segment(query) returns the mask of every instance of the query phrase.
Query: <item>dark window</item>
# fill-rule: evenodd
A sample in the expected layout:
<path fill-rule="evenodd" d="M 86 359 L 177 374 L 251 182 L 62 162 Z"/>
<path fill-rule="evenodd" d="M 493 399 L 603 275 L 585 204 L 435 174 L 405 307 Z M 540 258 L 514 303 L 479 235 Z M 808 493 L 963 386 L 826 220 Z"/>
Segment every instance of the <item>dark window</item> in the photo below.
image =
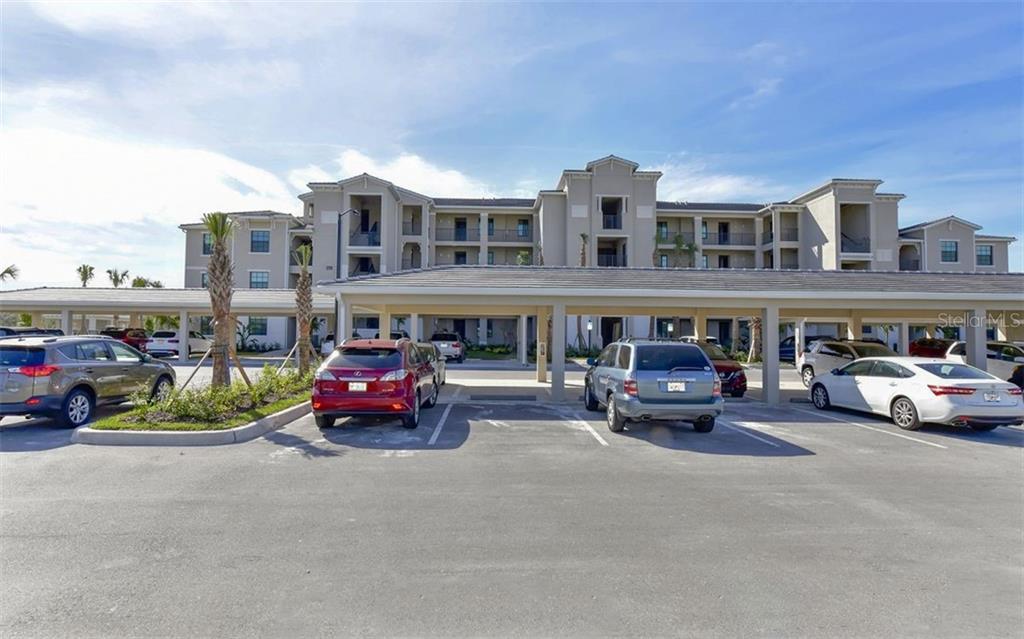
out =
<path fill-rule="evenodd" d="M 457 334 L 453 333 L 445 332 L 434 333 L 431 337 L 431 341 L 452 342 L 456 342 L 460 340 L 460 338 Z"/>
<path fill-rule="evenodd" d="M 884 345 L 878 344 L 858 344 L 852 347 L 857 357 L 883 357 L 896 355 L 896 353 Z"/>
<path fill-rule="evenodd" d="M 675 369 L 704 370 L 710 370 L 711 366 L 702 351 L 696 346 L 680 344 L 676 345 L 642 345 L 637 348 L 637 370 L 644 371 L 669 371 Z"/>
<path fill-rule="evenodd" d="M 409 348 L 408 357 L 410 364 L 420 364 L 424 362 L 424 358 L 423 358 L 419 349 L 414 346 Z"/>
<path fill-rule="evenodd" d="M 865 376 L 869 374 L 875 363 L 874 361 L 861 361 L 859 362 L 855 362 L 846 366 L 841 369 L 841 373 L 844 375 L 857 376 Z"/>
<path fill-rule="evenodd" d="M 993 257 L 993 249 L 992 245 L 977 245 L 976 250 L 976 264 L 979 266 L 991 266 L 994 264 Z"/>
<path fill-rule="evenodd" d="M 947 354 L 952 355 L 964 356 L 966 353 L 966 348 L 964 343 L 958 343 L 951 348 Z"/>
<path fill-rule="evenodd" d="M 455 252 L 455 265 L 463 265 L 467 264 L 467 253 L 463 251 Z"/>
<path fill-rule="evenodd" d="M 204 271 L 202 272 L 201 273 L 201 288 L 205 288 L 204 289 L 208 288 L 208 273 Z"/>
<path fill-rule="evenodd" d="M 249 334 L 257 336 L 266 336 L 267 334 L 268 321 L 266 317 L 249 317 L 248 320 Z"/>
<path fill-rule="evenodd" d="M 136 362 L 140 361 L 142 357 L 140 353 L 131 348 L 126 345 L 118 343 L 112 343 L 108 345 L 112 350 L 117 361 L 126 362 Z"/>
<path fill-rule="evenodd" d="M 105 344 L 98 342 L 88 342 L 75 345 L 77 346 L 75 359 L 86 361 L 112 361 L 112 358 Z"/>
<path fill-rule="evenodd" d="M 530 233 L 529 224 L 529 220 L 525 219 L 519 219 L 517 222 L 517 233 L 518 237 L 523 238 L 529 237 Z"/>
<path fill-rule="evenodd" d="M 831 343 L 823 343 L 819 351 L 820 354 L 835 357 L 843 357 L 844 355 L 849 356 L 852 360 L 852 353 L 844 346 Z"/>
<path fill-rule="evenodd" d="M 872 372 L 872 376 L 891 378 L 906 378 L 914 375 L 910 371 L 892 362 L 882 361 L 875 361 L 875 366 Z"/>
<path fill-rule="evenodd" d="M 0 365 L 5 366 L 15 366 L 38 365 L 43 363 L 45 356 L 45 351 L 40 348 L 8 347 L 0 347 Z"/>
<path fill-rule="evenodd" d="M 488 218 L 487 223 L 487 232 L 489 237 L 494 236 L 494 218 Z"/>
<path fill-rule="evenodd" d="M 250 252 L 255 253 L 270 253 L 270 232 L 263 230 L 254 230 L 250 232 L 251 236 Z"/>
<path fill-rule="evenodd" d="M 669 238 L 669 233 L 667 221 L 659 221 L 657 224 L 657 236 L 659 241 L 667 241 Z"/>
<path fill-rule="evenodd" d="M 730 260 L 728 255 L 719 255 L 718 258 L 718 268 L 730 268 Z"/>
<path fill-rule="evenodd" d="M 928 364 L 917 364 L 918 367 L 941 378 L 948 379 L 983 379 L 990 380 L 993 378 L 989 374 L 967 365 L 955 363 L 930 363 Z"/>
<path fill-rule="evenodd" d="M 614 366 L 616 359 L 616 354 L 618 346 L 615 343 L 606 347 L 599 356 L 597 364 L 599 366 L 606 367 L 610 367 Z"/>
<path fill-rule="evenodd" d="M 490 265 L 494 265 L 495 261 L 494 251 L 489 250 L 487 254 L 487 263 Z"/>
<path fill-rule="evenodd" d="M 716 345 L 708 343 L 703 343 L 698 345 L 711 360 L 729 360 L 729 357 Z"/>
<path fill-rule="evenodd" d="M 954 263 L 959 261 L 958 252 L 958 241 L 949 240 L 945 240 L 940 243 L 941 253 L 940 261 L 946 263 Z"/>
<path fill-rule="evenodd" d="M 210 233 L 202 233 L 202 255 L 212 255 L 212 237 Z"/>
<path fill-rule="evenodd" d="M 402 367 L 402 354 L 396 348 L 363 348 L 343 347 L 335 350 L 326 362 L 328 368 L 336 367 L 347 368 L 380 369 L 394 369 Z"/>
<path fill-rule="evenodd" d="M 618 353 L 617 360 L 617 368 L 622 369 L 629 369 L 631 351 L 630 347 L 625 346 L 621 346 Z"/>
<path fill-rule="evenodd" d="M 659 254 L 659 266 L 666 269 L 669 265 L 668 254 Z"/>
<path fill-rule="evenodd" d="M 264 289 L 269 288 L 269 272 L 265 271 L 252 271 L 249 275 L 249 288 Z"/>

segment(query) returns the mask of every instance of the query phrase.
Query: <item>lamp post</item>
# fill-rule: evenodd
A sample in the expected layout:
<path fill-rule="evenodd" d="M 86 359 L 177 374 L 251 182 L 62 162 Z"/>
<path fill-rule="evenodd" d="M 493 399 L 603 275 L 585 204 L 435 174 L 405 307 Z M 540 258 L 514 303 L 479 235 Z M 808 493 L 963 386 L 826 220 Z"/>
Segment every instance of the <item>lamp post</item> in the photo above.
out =
<path fill-rule="evenodd" d="M 667 330 L 669 339 L 672 339 L 673 335 L 674 327 L 673 321 L 672 323 L 671 321 L 667 323 Z"/>
<path fill-rule="evenodd" d="M 592 348 L 591 341 L 592 335 L 593 323 L 591 319 L 588 319 L 586 327 L 587 329 L 587 345 L 588 357 Z"/>
<path fill-rule="evenodd" d="M 358 213 L 359 211 L 353 208 L 350 208 L 343 212 L 339 213 L 338 217 L 337 226 L 336 262 L 335 269 L 336 279 L 341 279 L 340 275 L 341 271 L 342 225 L 342 218 L 346 215 L 352 213 Z"/>

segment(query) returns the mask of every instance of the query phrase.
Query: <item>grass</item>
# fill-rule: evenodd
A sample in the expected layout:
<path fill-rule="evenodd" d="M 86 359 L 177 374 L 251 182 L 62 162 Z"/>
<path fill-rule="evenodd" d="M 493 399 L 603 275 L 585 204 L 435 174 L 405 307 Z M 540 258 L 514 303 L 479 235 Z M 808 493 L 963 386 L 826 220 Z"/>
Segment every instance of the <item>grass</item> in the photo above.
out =
<path fill-rule="evenodd" d="M 465 356 L 468 359 L 495 360 L 503 360 L 512 359 L 515 357 L 514 353 L 496 353 L 480 349 L 468 349 Z"/>
<path fill-rule="evenodd" d="M 172 431 L 214 431 L 225 430 L 246 424 L 309 400 L 310 396 L 309 391 L 304 392 L 280 399 L 269 404 L 253 408 L 224 420 L 213 422 L 180 421 L 162 422 L 138 422 L 125 420 L 134 412 L 131 410 L 115 415 L 105 417 L 91 424 L 90 427 L 97 430 Z"/>

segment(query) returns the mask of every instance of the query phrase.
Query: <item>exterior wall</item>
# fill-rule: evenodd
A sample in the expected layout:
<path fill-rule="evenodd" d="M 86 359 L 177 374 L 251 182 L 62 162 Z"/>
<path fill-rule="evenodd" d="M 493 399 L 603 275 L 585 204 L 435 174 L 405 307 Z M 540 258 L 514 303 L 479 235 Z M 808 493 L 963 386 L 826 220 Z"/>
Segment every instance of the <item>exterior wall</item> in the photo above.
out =
<path fill-rule="evenodd" d="M 801 240 L 800 263 L 805 268 L 813 269 L 834 270 L 838 268 L 838 231 L 837 226 L 838 206 L 834 195 L 830 192 L 807 203 L 805 212 L 801 217 Z"/>
<path fill-rule="evenodd" d="M 892 200 L 876 200 L 872 206 L 872 239 L 873 257 L 872 268 L 876 270 L 899 270 L 899 260 L 898 201 Z"/>
<path fill-rule="evenodd" d="M 935 272 L 975 272 L 975 254 L 974 229 L 953 221 L 938 225 L 924 228 L 924 259 L 923 270 Z M 957 263 L 941 263 L 941 240 L 955 240 L 959 242 L 958 255 L 959 259 Z"/>
<path fill-rule="evenodd" d="M 1002 240 L 987 240 L 983 238 L 975 237 L 975 246 L 984 245 L 988 245 L 992 246 L 993 258 L 993 266 L 985 266 L 977 265 L 975 258 L 976 270 L 980 272 L 1009 272 L 1009 242 Z"/>
<path fill-rule="evenodd" d="M 540 244 L 545 265 L 565 264 L 566 228 L 566 219 L 572 209 L 567 207 L 568 203 L 568 196 L 555 193 L 542 193 L 541 198 L 537 239 Z"/>

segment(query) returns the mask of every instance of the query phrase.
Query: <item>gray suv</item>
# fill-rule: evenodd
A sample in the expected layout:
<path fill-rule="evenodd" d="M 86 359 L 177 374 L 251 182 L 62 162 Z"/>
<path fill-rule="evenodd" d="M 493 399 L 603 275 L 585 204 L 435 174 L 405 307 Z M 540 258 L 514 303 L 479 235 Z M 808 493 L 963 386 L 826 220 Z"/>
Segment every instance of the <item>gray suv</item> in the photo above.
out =
<path fill-rule="evenodd" d="M 625 339 L 607 346 L 598 357 L 586 360 L 590 367 L 585 375 L 584 399 L 587 410 L 595 411 L 606 408 L 608 428 L 614 432 L 622 431 L 627 421 L 668 420 L 691 421 L 697 432 L 705 433 L 713 431 L 716 417 L 723 412 L 724 402 L 721 391 L 721 383 L 710 360 L 698 345 L 675 341 Z"/>
<path fill-rule="evenodd" d="M 138 390 L 147 390 L 154 396 L 166 394 L 174 388 L 175 376 L 173 368 L 116 340 L 102 336 L 40 337 L 7 338 L 0 342 L 0 416 L 41 415 L 53 417 L 63 426 L 76 427 L 92 420 L 97 405 L 122 402 Z"/>

